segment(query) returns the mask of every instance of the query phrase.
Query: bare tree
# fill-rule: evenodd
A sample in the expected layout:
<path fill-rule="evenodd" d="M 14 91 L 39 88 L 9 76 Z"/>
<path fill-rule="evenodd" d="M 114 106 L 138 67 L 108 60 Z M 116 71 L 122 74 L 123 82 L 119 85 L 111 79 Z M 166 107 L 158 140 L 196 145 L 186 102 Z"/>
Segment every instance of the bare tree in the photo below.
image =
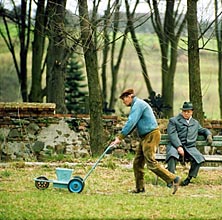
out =
<path fill-rule="evenodd" d="M 118 91 L 117 87 L 118 79 L 118 75 L 126 44 L 128 34 L 130 31 L 133 42 L 135 48 L 141 65 L 142 71 L 147 88 L 149 92 L 148 93 L 152 91 L 151 83 L 149 79 L 144 57 L 138 40 L 136 36 L 134 24 L 134 17 L 137 6 L 140 1 L 137 0 L 132 11 L 130 13 L 128 0 L 125 3 L 127 10 L 127 17 L 124 12 L 119 11 L 122 5 L 122 1 L 119 0 L 115 1 L 108 0 L 106 9 L 104 15 L 99 17 L 98 14 L 98 8 L 101 1 L 93 1 L 92 17 L 90 21 L 93 27 L 93 32 L 94 40 L 95 44 L 98 49 L 102 47 L 102 55 L 103 55 L 101 76 L 102 80 L 102 89 L 103 101 L 108 101 L 108 96 L 107 92 L 108 88 L 107 83 L 107 75 L 109 66 L 108 63 L 110 64 L 111 80 L 111 85 L 109 103 L 109 109 L 113 109 L 117 100 L 116 94 Z M 119 25 L 124 23 L 126 26 Z M 137 23 L 139 20 L 137 18 Z"/>
<path fill-rule="evenodd" d="M 14 1 L 12 1 L 13 7 L 13 11 L 10 12 L 6 9 L 2 9 L 0 15 L 2 17 L 6 31 L 6 35 L 4 35 L 2 30 L 0 30 L 0 33 L 4 40 L 8 48 L 12 55 L 15 67 L 19 81 L 21 94 L 22 98 L 24 102 L 28 101 L 28 97 L 27 74 L 27 62 L 28 50 L 30 43 L 31 21 L 31 19 L 32 1 L 29 1 L 29 5 L 26 0 L 21 0 L 21 6 L 17 8 Z M 19 39 L 19 62 L 16 56 L 15 47 L 12 36 L 11 35 L 8 24 L 9 22 L 13 22 L 17 27 Z"/>
<path fill-rule="evenodd" d="M 127 22 L 127 26 L 131 34 L 131 37 L 133 41 L 134 46 L 136 50 L 138 58 L 139 59 L 142 71 L 142 72 L 147 89 L 149 95 L 153 91 L 150 80 L 148 74 L 148 72 L 145 61 L 140 45 L 138 40 L 136 36 L 135 30 L 133 22 L 133 18 L 138 4 L 139 2 L 139 0 L 137 0 L 134 6 L 134 8 L 132 12 L 130 12 L 130 7 L 128 1 L 129 0 L 125 0 L 126 8 Z"/>
<path fill-rule="evenodd" d="M 103 21 L 102 26 L 104 26 L 94 33 L 97 39 L 99 35 L 101 41 L 96 43 L 98 49 L 102 43 L 103 48 L 102 53 L 103 57 L 102 64 L 102 70 L 101 74 L 102 82 L 102 89 L 103 101 L 109 104 L 108 108 L 113 109 L 117 100 L 116 95 L 117 91 L 118 75 L 122 59 L 123 59 L 123 55 L 126 44 L 128 29 L 126 26 L 125 30 L 121 36 L 120 18 L 124 14 L 120 12 L 121 2 L 120 0 L 113 1 L 112 5 L 110 0 L 108 0 L 106 9 L 104 14 L 101 18 L 96 21 L 91 19 L 91 22 L 94 21 L 94 25 L 97 26 L 100 21 Z M 108 68 L 110 68 L 111 76 L 111 85 L 109 103 L 108 102 L 108 92 L 107 78 Z M 97 7 L 93 6 L 93 12 L 97 12 L 100 1 L 98 1 Z M 121 44 L 118 48 L 117 44 Z M 97 28 L 95 27 L 94 30 Z"/>
<path fill-rule="evenodd" d="M 43 96 L 47 96 L 47 102 L 52 102 L 56 103 L 56 107 L 57 113 L 65 113 L 66 111 L 64 100 L 64 83 L 66 66 L 66 62 L 69 56 L 69 48 L 66 44 L 66 33 L 64 27 L 65 9 L 66 1 L 52 1 L 38 0 L 35 20 L 34 33 L 34 39 L 32 45 L 32 65 L 31 90 L 28 96 L 27 71 L 27 59 L 32 30 L 31 22 L 32 23 L 31 17 L 32 5 L 33 1 L 27 1 L 21 0 L 21 6 L 16 6 L 14 1 L 12 1 L 13 5 L 13 11 L 1 10 L 1 16 L 3 19 L 5 26 L 7 35 L 5 36 L 1 30 L 0 32 L 6 43 L 12 55 L 21 88 L 21 92 L 23 101 L 39 102 L 43 102 Z M 17 26 L 20 51 L 20 56 L 17 60 L 15 45 L 8 26 L 8 21 L 9 21 Z M 46 65 L 46 61 L 44 56 L 45 52 L 45 40 L 48 35 L 49 44 L 47 52 L 47 77 L 46 81 L 47 89 L 42 88 L 42 77 L 43 71 Z M 48 31 L 46 36 L 46 26 Z"/>
<path fill-rule="evenodd" d="M 65 76 L 67 61 L 70 55 L 70 50 L 66 43 L 66 37 L 64 27 L 66 0 L 57 0 L 53 1 L 48 1 L 49 20 L 48 29 L 48 34 L 49 42 L 47 54 L 47 81 L 46 79 L 47 87 L 47 102 L 52 102 L 56 103 L 56 113 L 66 113 L 65 98 Z"/>
<path fill-rule="evenodd" d="M 215 0 L 215 32 L 217 41 L 217 45 L 218 53 L 217 51 L 218 59 L 218 78 L 219 98 L 220 114 L 220 118 L 222 118 L 222 28 L 221 15 L 219 18 L 218 15 L 219 13 L 218 0 Z M 222 0 L 221 3 L 222 5 Z M 220 17 L 220 21 L 219 19 Z"/>
<path fill-rule="evenodd" d="M 107 7 L 104 14 L 104 21 L 103 25 L 104 25 L 103 31 L 104 35 L 104 45 L 103 52 L 102 69 L 101 77 L 102 81 L 102 92 L 103 102 L 106 101 L 107 101 L 107 70 L 108 56 L 110 48 L 109 41 L 110 43 L 109 34 L 110 18 L 111 9 L 110 8 L 110 0 L 108 0 L 107 5 Z"/>
<path fill-rule="evenodd" d="M 90 119 L 90 139 L 91 149 L 93 154 L 100 152 L 102 148 L 104 140 L 103 124 L 102 117 L 102 97 L 100 85 L 99 81 L 98 70 L 97 49 L 94 41 L 93 34 L 93 30 L 94 28 L 91 23 L 89 19 L 89 14 L 88 9 L 87 0 L 78 0 L 79 8 L 80 24 L 81 32 L 82 46 L 84 54 L 85 60 L 89 92 L 89 97 Z"/>
<path fill-rule="evenodd" d="M 43 91 L 42 86 L 42 75 L 45 67 L 44 56 L 45 41 L 46 37 L 45 30 L 47 22 L 48 17 L 45 8 L 45 0 L 38 0 L 37 5 L 35 24 L 34 31 L 34 37 L 32 45 L 32 76 L 31 80 L 32 80 L 30 93 L 29 96 L 29 101 L 32 102 L 43 102 L 43 96 L 46 95 Z"/>
<path fill-rule="evenodd" d="M 119 33 L 120 11 L 121 1 L 117 0 L 119 1 L 116 1 L 116 5 L 114 15 L 112 39 L 111 42 L 112 43 L 111 47 L 111 51 L 110 60 L 111 60 L 110 65 L 112 79 L 111 90 L 109 105 L 109 108 L 112 109 L 115 107 L 115 104 L 117 100 L 116 96 L 118 79 L 118 74 L 120 66 L 123 56 L 124 50 L 126 45 L 127 35 L 127 28 L 126 26 L 125 31 L 122 37 L 120 39 L 118 35 Z M 117 40 L 119 44 L 120 42 L 120 48 L 117 55 L 117 47 L 116 49 Z M 121 43 L 120 41 L 121 39 Z"/>
<path fill-rule="evenodd" d="M 188 39 L 188 56 L 189 78 L 189 91 L 190 99 L 192 102 L 194 106 L 195 111 L 194 112 L 194 116 L 202 125 L 203 123 L 204 117 L 202 99 L 201 85 L 200 72 L 199 50 L 198 37 L 198 28 L 197 23 L 198 25 L 197 16 L 197 1 L 195 0 L 187 0 L 187 17 Z"/>
<path fill-rule="evenodd" d="M 158 7 L 158 0 L 151 0 L 147 0 L 148 3 L 151 10 L 153 10 L 153 13 L 151 13 L 151 20 L 155 31 L 158 37 L 161 51 L 161 58 L 162 80 L 162 96 L 165 106 L 169 106 L 170 108 L 165 109 L 164 112 L 165 117 L 169 117 L 173 116 L 174 87 L 174 81 L 176 69 L 177 59 L 178 43 L 183 29 L 186 23 L 186 13 L 182 12 L 179 12 L 180 0 L 175 6 L 175 0 L 170 1 L 166 1 L 166 8 L 164 17 L 164 21 L 162 21 L 160 11 Z"/>

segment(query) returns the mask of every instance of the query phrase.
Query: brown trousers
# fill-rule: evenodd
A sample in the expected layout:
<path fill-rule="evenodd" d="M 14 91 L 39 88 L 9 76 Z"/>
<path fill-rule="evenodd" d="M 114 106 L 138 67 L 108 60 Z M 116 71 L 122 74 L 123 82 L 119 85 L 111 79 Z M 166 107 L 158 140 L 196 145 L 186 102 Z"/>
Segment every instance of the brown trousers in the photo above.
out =
<path fill-rule="evenodd" d="M 150 170 L 162 179 L 168 184 L 174 182 L 172 181 L 176 178 L 175 174 L 171 173 L 155 160 L 155 157 L 156 149 L 159 144 L 161 135 L 159 129 L 156 129 L 149 133 L 143 138 L 142 138 L 140 143 L 136 150 L 136 153 L 133 164 L 134 173 L 136 184 L 136 189 L 140 189 L 144 188 L 144 167 L 146 163 L 149 170 Z"/>

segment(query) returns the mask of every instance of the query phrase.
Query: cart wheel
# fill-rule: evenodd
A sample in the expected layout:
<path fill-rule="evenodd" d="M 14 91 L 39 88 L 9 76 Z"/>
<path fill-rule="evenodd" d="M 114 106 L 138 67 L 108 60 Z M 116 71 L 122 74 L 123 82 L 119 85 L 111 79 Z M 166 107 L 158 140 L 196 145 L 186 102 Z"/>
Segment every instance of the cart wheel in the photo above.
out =
<path fill-rule="evenodd" d="M 44 181 L 44 180 L 48 180 L 46 177 L 42 176 L 35 178 L 39 180 L 35 180 L 35 184 L 36 188 L 41 189 L 43 190 L 48 188 L 49 186 L 49 182 Z"/>
<path fill-rule="evenodd" d="M 78 179 L 83 182 L 83 178 L 79 176 L 75 176 L 72 178 L 77 179 Z"/>
<path fill-rule="evenodd" d="M 78 176 L 76 176 L 71 180 L 69 181 L 68 186 L 69 191 L 73 193 L 78 193 L 82 192 L 83 189 L 85 184 L 84 183 L 82 178 Z"/>

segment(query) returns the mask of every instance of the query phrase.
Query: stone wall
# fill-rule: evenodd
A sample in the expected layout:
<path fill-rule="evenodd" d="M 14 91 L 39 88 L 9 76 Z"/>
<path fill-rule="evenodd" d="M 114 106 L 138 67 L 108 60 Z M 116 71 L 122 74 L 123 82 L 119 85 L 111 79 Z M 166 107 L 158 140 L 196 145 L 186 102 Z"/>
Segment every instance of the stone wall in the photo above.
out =
<path fill-rule="evenodd" d="M 0 160 L 3 161 L 22 160 L 27 161 L 33 160 L 44 161 L 50 158 L 50 160 L 54 157 L 58 159 L 64 157 L 71 160 L 81 157 L 87 157 L 91 155 L 89 139 L 90 120 L 88 115 L 80 115 L 76 116 L 70 115 L 58 115 L 54 113 L 54 106 L 51 104 L 40 104 L 23 106 L 23 109 L 17 102 L 10 110 L 10 106 L 2 105 L 0 104 Z M 104 124 L 104 128 L 108 138 L 106 139 L 110 139 L 113 137 L 120 131 L 126 120 L 126 118 L 122 118 L 115 116 L 104 116 L 103 120 Z M 128 152 L 134 151 L 139 142 L 136 132 L 134 132 L 127 137 L 126 137 L 119 149 L 115 152 L 119 154 L 124 154 Z M 204 126 L 210 129 L 214 135 L 221 133 L 222 129 L 222 120 L 215 120 L 207 121 L 206 119 Z M 158 121 L 161 133 L 165 133 L 168 120 L 162 119 Z"/>
<path fill-rule="evenodd" d="M 57 159 L 65 157 L 70 160 L 81 157 L 86 157 L 91 155 L 89 139 L 89 134 L 90 120 L 88 115 L 80 115 L 76 116 L 70 115 L 61 115 L 55 114 L 55 104 L 51 103 L 0 103 L 0 161 L 25 160 L 25 161 L 34 160 L 41 161 L 54 158 Z M 104 128 L 109 136 L 115 130 L 114 127 L 117 121 L 117 116 L 104 116 Z"/>
<path fill-rule="evenodd" d="M 76 158 L 90 156 L 91 154 L 89 142 L 89 118 L 79 117 L 81 118 L 73 118 L 60 115 L 56 115 L 53 117 L 41 117 L 35 118 L 31 117 L 27 118 L 0 118 L 0 160 L 4 161 L 17 160 L 36 160 L 41 161 L 60 155 L 65 155 L 70 158 Z M 112 132 L 113 124 L 117 120 L 104 119 L 104 128 L 110 135 Z"/>

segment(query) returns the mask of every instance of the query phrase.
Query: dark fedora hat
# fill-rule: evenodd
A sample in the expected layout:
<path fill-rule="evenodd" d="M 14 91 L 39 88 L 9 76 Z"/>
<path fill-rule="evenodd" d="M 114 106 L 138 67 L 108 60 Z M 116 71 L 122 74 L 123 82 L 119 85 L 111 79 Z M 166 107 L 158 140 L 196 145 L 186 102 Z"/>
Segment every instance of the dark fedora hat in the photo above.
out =
<path fill-rule="evenodd" d="M 193 110 L 193 104 L 190 102 L 184 102 L 182 107 L 181 110 Z"/>
<path fill-rule="evenodd" d="M 134 89 L 127 89 L 123 91 L 119 97 L 121 99 L 128 95 L 133 94 L 134 94 Z"/>

